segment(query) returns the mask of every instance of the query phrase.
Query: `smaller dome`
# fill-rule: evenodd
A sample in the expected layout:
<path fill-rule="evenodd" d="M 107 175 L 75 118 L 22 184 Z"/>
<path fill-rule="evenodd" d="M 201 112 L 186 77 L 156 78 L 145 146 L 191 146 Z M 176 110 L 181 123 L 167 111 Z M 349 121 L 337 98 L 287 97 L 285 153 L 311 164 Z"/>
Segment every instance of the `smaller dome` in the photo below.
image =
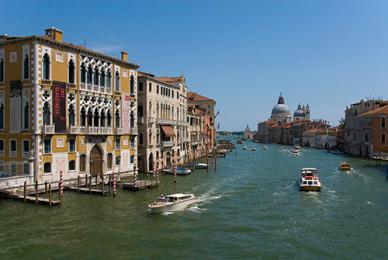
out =
<path fill-rule="evenodd" d="M 305 112 L 303 110 L 299 109 L 294 112 L 294 117 L 305 117 Z"/>

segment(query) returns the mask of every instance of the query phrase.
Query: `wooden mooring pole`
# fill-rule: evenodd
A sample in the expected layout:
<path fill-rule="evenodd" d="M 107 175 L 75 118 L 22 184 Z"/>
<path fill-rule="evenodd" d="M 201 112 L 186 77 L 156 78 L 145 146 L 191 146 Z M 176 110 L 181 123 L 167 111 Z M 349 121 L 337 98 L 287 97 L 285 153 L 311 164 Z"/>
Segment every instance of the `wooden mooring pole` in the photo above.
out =
<path fill-rule="evenodd" d="M 103 173 L 101 177 L 102 181 L 102 196 L 104 196 L 104 192 L 105 194 L 104 189 L 104 176 Z"/>
<path fill-rule="evenodd" d="M 24 193 L 23 191 L 24 202 L 26 202 L 26 185 L 27 185 L 25 180 L 24 185 Z"/>
<path fill-rule="evenodd" d="M 36 180 L 35 183 L 35 204 L 38 204 L 38 180 Z"/>
<path fill-rule="evenodd" d="M 48 184 L 46 180 L 45 182 L 45 198 L 49 197 L 48 196 Z"/>
<path fill-rule="evenodd" d="M 52 206 L 52 195 L 51 186 L 51 182 L 49 185 L 49 205 Z"/>
<path fill-rule="evenodd" d="M 108 185 L 109 195 L 111 195 L 111 181 L 112 177 L 111 179 L 111 173 L 109 176 Z"/>
<path fill-rule="evenodd" d="M 89 179 L 89 194 L 91 191 L 91 187 L 92 177 L 90 174 Z"/>

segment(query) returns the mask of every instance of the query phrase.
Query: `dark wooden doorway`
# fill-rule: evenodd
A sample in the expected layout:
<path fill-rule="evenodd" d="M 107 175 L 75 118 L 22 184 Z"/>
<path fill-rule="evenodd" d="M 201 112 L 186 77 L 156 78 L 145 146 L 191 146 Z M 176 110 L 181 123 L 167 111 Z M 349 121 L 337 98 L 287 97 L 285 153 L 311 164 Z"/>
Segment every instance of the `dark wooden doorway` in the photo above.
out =
<path fill-rule="evenodd" d="M 102 153 L 100 149 L 96 144 L 92 149 L 90 153 L 90 172 L 91 176 L 98 176 L 103 174 L 103 160 Z"/>

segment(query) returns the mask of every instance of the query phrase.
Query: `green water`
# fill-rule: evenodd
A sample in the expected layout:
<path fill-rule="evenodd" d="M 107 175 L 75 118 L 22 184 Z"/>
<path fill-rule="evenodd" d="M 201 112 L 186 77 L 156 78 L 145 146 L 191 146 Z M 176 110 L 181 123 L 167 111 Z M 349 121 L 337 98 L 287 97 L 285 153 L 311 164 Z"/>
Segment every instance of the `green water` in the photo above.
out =
<path fill-rule="evenodd" d="M 244 143 L 251 147 L 257 147 L 257 152 L 243 151 L 239 145 L 236 153 L 231 153 L 226 158 L 217 160 L 217 171 L 198 170 L 187 177 L 178 177 L 178 182 L 174 185 L 172 176 L 162 176 L 161 185 L 156 189 L 134 193 L 120 190 L 116 198 L 66 192 L 64 205 L 52 208 L 5 200 L 0 200 L 0 259 L 66 259 L 161 258 L 218 259 L 231 258 L 235 259 L 248 258 L 388 258 L 388 183 L 385 178 L 385 167 L 376 167 L 371 161 L 329 154 L 317 150 L 305 149 L 299 158 L 281 150 L 279 145 L 270 145 L 268 150 L 263 150 L 259 144 Z M 150 215 L 145 207 L 161 193 L 167 194 L 173 192 L 193 192 L 202 199 L 199 204 L 183 212 L 163 215 Z M 299 170 L 303 167 L 317 167 L 323 185 L 321 193 L 299 193 L 297 185 Z M 337 171 L 339 163 L 346 159 L 355 169 L 351 174 Z"/>

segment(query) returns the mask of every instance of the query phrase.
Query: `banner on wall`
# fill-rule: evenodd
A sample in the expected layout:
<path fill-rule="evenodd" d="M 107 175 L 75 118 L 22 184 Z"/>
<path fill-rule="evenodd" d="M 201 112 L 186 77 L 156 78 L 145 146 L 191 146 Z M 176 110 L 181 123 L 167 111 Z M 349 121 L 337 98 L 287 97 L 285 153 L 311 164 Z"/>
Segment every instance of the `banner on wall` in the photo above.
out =
<path fill-rule="evenodd" d="M 55 125 L 55 132 L 57 133 L 61 133 L 66 131 L 66 86 L 65 84 L 55 83 L 53 87 L 52 86 L 53 98 L 53 121 Z"/>
<path fill-rule="evenodd" d="M 130 121 L 131 105 L 130 98 L 129 94 L 124 94 L 123 92 L 122 97 L 122 125 L 121 127 L 127 130 L 129 130 L 131 126 L 130 125 Z"/>

